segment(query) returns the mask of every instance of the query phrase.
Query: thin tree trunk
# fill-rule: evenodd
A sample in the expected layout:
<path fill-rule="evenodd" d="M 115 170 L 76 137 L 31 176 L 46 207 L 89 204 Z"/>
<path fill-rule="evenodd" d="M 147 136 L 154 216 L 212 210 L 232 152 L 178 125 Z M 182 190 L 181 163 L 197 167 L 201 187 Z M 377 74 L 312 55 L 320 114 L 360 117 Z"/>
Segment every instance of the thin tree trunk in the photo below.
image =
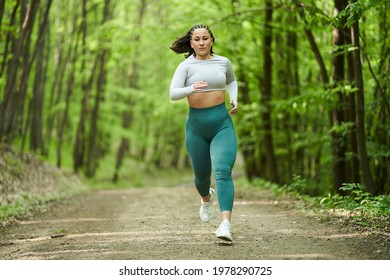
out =
<path fill-rule="evenodd" d="M 356 115 L 357 135 L 357 139 L 359 154 L 360 163 L 362 172 L 363 182 L 367 189 L 371 194 L 376 195 L 377 191 L 372 178 L 371 172 L 369 166 L 369 159 L 367 153 L 366 143 L 365 122 L 364 94 L 363 79 L 360 48 L 359 33 L 359 24 L 357 20 L 351 27 L 351 32 L 352 46 L 355 48 L 353 52 L 354 69 L 355 79 L 355 86 L 357 87 L 356 100 Z"/>
<path fill-rule="evenodd" d="M 88 142 L 88 149 L 86 167 L 86 177 L 94 177 L 98 164 L 98 160 L 101 156 L 100 151 L 100 147 L 98 147 L 98 140 L 99 131 L 98 126 L 100 110 L 100 105 L 103 100 L 104 96 L 105 87 L 107 74 L 106 66 L 106 62 L 108 54 L 108 50 L 107 46 L 103 45 L 102 50 L 98 54 L 98 56 L 96 60 L 99 66 L 99 70 L 97 78 L 96 92 L 95 99 L 95 104 L 91 113 L 91 127 Z M 102 24 L 103 24 L 111 17 L 110 8 L 110 0 L 105 0 L 103 15 L 103 19 Z M 102 44 L 107 43 L 103 40 Z"/>
<path fill-rule="evenodd" d="M 333 127 L 342 125 L 344 122 L 344 111 L 347 105 L 345 102 L 343 94 L 339 88 L 343 85 L 345 78 L 345 56 L 343 51 L 341 51 L 344 46 L 345 42 L 344 30 L 335 27 L 333 30 L 333 47 L 335 50 L 332 61 L 333 69 L 333 80 L 335 89 L 338 100 L 335 105 L 336 107 L 331 111 L 330 116 L 331 126 Z M 347 139 L 345 138 L 343 133 L 339 133 L 333 129 L 331 133 L 331 138 L 333 158 L 333 189 L 339 193 L 344 194 L 344 192 L 340 190 L 343 184 L 347 182 L 346 154 L 347 148 L 346 150 Z M 334 16 L 336 17 L 346 6 L 344 6 L 343 0 L 334 0 Z"/>
<path fill-rule="evenodd" d="M 107 55 L 107 49 L 102 50 L 97 59 L 97 62 L 99 66 L 99 70 L 97 79 L 97 83 L 95 99 L 95 104 L 92 110 L 91 115 L 91 127 L 89 136 L 88 141 L 88 149 L 86 167 L 86 177 L 94 177 L 97 167 L 97 162 L 100 156 L 100 153 L 98 145 L 98 137 L 99 133 L 98 128 L 98 123 L 100 111 L 100 105 L 102 101 L 104 94 L 104 88 L 106 81 L 106 74 L 105 63 Z M 106 0 L 107 4 L 108 0 Z"/>
<path fill-rule="evenodd" d="M 46 40 L 42 40 L 41 45 L 38 46 L 39 50 L 37 59 L 33 94 L 32 103 L 31 113 L 30 138 L 30 150 L 31 150 L 40 154 L 43 154 L 44 150 L 43 136 L 42 133 L 43 128 L 42 123 L 42 119 L 45 89 L 44 85 L 46 72 L 45 71 L 45 48 Z M 48 30 L 48 25 L 45 31 L 46 33 Z"/>
<path fill-rule="evenodd" d="M 43 117 L 43 108 L 45 89 L 45 85 L 47 70 L 47 58 L 49 55 L 45 53 L 47 37 L 49 29 L 49 13 L 51 6 L 52 0 L 48 0 L 45 11 L 42 16 L 42 19 L 40 25 L 38 38 L 36 42 L 35 48 L 33 54 L 31 63 L 37 58 L 34 88 L 32 104 L 31 124 L 30 131 L 30 150 L 44 154 L 43 129 L 42 121 Z"/>
<path fill-rule="evenodd" d="M 57 167 L 61 167 L 62 155 L 62 147 L 65 130 L 65 128 L 69 120 L 69 116 L 70 100 L 73 93 L 75 76 L 75 66 L 78 55 L 78 36 L 77 19 L 76 15 L 73 19 L 72 28 L 72 33 L 71 37 L 68 41 L 69 45 L 67 54 L 65 58 L 64 68 L 68 74 L 66 85 L 65 108 L 61 116 L 59 116 L 58 120 L 57 137 L 58 135 L 57 156 Z M 75 43 L 74 38 L 76 38 Z"/>
<path fill-rule="evenodd" d="M 263 126 L 264 132 L 264 144 L 265 152 L 267 163 L 269 180 L 273 182 L 278 183 L 279 179 L 278 176 L 276 159 L 274 151 L 272 131 L 271 105 L 272 95 L 272 16 L 273 12 L 272 7 L 272 1 L 266 0 L 266 6 L 264 28 L 264 41 L 263 54 L 264 58 L 263 67 L 263 73 L 262 92 L 260 102 L 264 108 L 262 115 Z"/>
<path fill-rule="evenodd" d="M 300 87 L 299 65 L 298 46 L 298 40 L 296 31 L 289 31 L 287 40 L 289 51 L 289 62 L 292 67 L 288 85 L 291 91 L 292 96 L 301 96 Z M 292 174 L 294 173 L 299 174 L 303 173 L 304 167 L 304 157 L 306 148 L 299 146 L 294 153 L 293 161 L 289 164 L 294 164 L 294 168 L 293 166 L 288 167 L 292 170 L 294 170 Z M 305 130 L 305 122 L 299 114 L 294 113 L 291 115 L 292 121 L 291 119 L 290 130 L 299 133 Z M 297 16 L 293 15 L 293 22 L 296 23 L 297 21 L 296 17 Z M 289 147 L 290 151 L 293 152 L 292 143 Z M 294 139 L 289 140 L 294 142 Z M 288 136 L 291 138 L 291 135 Z"/>
<path fill-rule="evenodd" d="M 76 173 L 84 166 L 85 153 L 86 149 L 85 147 L 86 139 L 86 126 L 85 124 L 89 110 L 88 105 L 89 97 L 96 69 L 96 61 L 95 61 L 90 77 L 87 81 L 83 80 L 82 85 L 82 89 L 83 95 L 81 103 L 81 109 L 75 137 L 75 141 L 73 147 L 73 168 Z M 87 48 L 86 44 L 87 30 L 87 4 L 88 0 L 83 0 L 82 7 L 82 20 L 80 29 L 82 34 L 81 41 L 82 59 L 80 72 L 83 73 L 86 68 L 86 60 Z"/>
<path fill-rule="evenodd" d="M 54 75 L 54 80 L 51 87 L 50 92 L 49 100 L 47 109 L 48 111 L 46 122 L 45 141 L 47 146 L 50 147 L 56 118 L 59 121 L 58 114 L 51 109 L 57 106 L 61 99 L 63 88 L 63 82 L 65 75 L 65 71 L 66 61 L 64 58 L 64 46 L 66 46 L 65 39 L 65 35 L 58 35 L 54 48 L 53 52 L 54 68 L 55 68 Z M 54 25 L 55 29 L 61 29 L 61 24 L 62 14 L 63 6 L 62 8 L 63 3 L 57 1 L 56 10 L 57 16 L 55 20 Z M 58 163 L 58 157 L 57 160 Z"/>
<path fill-rule="evenodd" d="M 355 92 L 351 92 L 348 96 L 349 110 L 348 115 L 348 121 L 354 123 L 354 125 L 351 130 L 349 136 L 350 145 L 350 149 L 352 156 L 350 159 L 349 166 L 350 171 L 348 173 L 350 174 L 349 181 L 357 183 L 360 182 L 360 171 L 358 154 L 359 155 L 357 144 L 356 123 L 356 96 Z M 353 54 L 349 51 L 347 56 L 348 66 L 348 80 L 351 85 L 354 83 L 354 77 Z M 351 36 L 351 32 L 349 32 L 346 37 L 346 42 L 348 45 L 352 45 Z"/>

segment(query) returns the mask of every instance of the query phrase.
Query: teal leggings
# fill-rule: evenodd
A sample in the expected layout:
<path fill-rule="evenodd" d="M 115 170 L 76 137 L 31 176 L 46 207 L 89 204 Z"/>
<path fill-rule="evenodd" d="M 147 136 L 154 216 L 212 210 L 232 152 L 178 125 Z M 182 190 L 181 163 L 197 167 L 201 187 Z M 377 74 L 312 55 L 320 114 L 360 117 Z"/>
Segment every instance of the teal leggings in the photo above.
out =
<path fill-rule="evenodd" d="M 237 150 L 237 140 L 232 120 L 226 108 L 224 103 L 210 108 L 205 108 L 199 109 L 190 107 L 188 116 L 186 120 L 186 146 L 190 156 L 195 177 L 194 182 L 199 194 L 203 197 L 208 196 L 211 183 L 210 179 L 212 169 L 216 182 L 216 187 L 219 206 L 221 211 L 232 211 L 234 198 L 234 186 L 231 175 L 233 166 L 235 162 Z"/>

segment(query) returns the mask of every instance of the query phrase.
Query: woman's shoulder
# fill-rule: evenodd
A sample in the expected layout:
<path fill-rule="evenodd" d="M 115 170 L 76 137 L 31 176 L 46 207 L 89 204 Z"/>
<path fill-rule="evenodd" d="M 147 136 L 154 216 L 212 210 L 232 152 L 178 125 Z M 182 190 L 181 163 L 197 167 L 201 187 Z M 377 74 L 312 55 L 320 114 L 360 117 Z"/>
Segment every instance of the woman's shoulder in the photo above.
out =
<path fill-rule="evenodd" d="M 189 56 L 182 61 L 181 62 L 180 64 L 183 65 L 187 65 L 196 60 L 195 59 L 191 54 L 190 56 Z"/>
<path fill-rule="evenodd" d="M 226 62 L 229 62 L 230 64 L 230 59 L 227 57 L 221 55 L 213 54 L 214 59 Z"/>
<path fill-rule="evenodd" d="M 184 69 L 188 67 L 191 63 L 193 61 L 193 57 L 192 59 L 191 56 L 187 58 L 186 58 L 179 63 L 178 68 L 183 68 L 181 69 L 185 68 Z"/>

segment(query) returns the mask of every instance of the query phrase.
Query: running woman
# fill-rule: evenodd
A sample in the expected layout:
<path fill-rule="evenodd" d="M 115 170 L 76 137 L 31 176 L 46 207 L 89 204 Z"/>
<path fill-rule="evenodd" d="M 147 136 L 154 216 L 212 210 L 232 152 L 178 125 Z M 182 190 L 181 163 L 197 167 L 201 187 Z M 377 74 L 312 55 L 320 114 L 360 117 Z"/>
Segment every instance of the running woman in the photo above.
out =
<path fill-rule="evenodd" d="M 208 26 L 202 25 L 195 25 L 183 36 L 179 38 L 172 44 L 171 49 L 178 54 L 185 54 L 186 59 L 179 64 L 172 78 L 170 89 L 170 100 L 180 100 L 186 97 L 189 107 L 189 111 L 185 124 L 185 142 L 190 157 L 195 178 L 194 182 L 201 199 L 201 204 L 199 212 L 200 219 L 207 222 L 212 219 L 214 211 L 213 202 L 216 194 L 217 195 L 221 216 L 221 222 L 215 233 L 218 238 L 228 241 L 232 241 L 231 226 L 231 220 L 234 198 L 234 186 L 232 178 L 232 170 L 235 162 L 237 150 L 237 143 L 236 134 L 230 114 L 235 115 L 238 109 L 237 96 L 238 88 L 236 79 L 231 62 L 228 58 L 214 54 L 212 47 L 215 42 L 213 34 Z M 213 172 L 216 182 L 216 193 L 211 187 L 211 172 Z M 232 107 L 229 112 L 225 105 L 226 90 Z"/>

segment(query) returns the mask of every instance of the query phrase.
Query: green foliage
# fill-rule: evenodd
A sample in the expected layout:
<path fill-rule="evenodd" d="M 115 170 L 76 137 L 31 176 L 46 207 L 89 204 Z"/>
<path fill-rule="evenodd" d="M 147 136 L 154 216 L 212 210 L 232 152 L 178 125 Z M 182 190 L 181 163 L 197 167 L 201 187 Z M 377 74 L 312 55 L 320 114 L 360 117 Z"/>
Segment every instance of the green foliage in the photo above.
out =
<path fill-rule="evenodd" d="M 30 193 L 26 192 L 20 196 L 21 198 L 6 204 L 1 205 L 0 210 L 0 224 L 8 220 L 22 217 L 41 208 L 49 202 L 57 200 L 63 197 L 59 194 L 43 196 L 35 196 Z"/>
<path fill-rule="evenodd" d="M 355 2 L 350 4 L 346 9 L 339 13 L 340 14 L 336 17 L 339 19 L 347 18 L 345 25 L 349 27 L 355 22 L 360 20 L 363 15 L 368 11 L 378 6 L 389 7 L 390 3 L 390 1 L 388 0 L 359 0 Z"/>
<path fill-rule="evenodd" d="M 244 150 L 251 147 L 262 140 L 263 133 L 260 128 L 261 126 L 261 117 L 262 107 L 258 103 L 252 102 L 254 103 L 243 105 L 240 109 L 242 112 L 242 116 L 240 116 L 240 119 L 236 129 L 240 137 L 239 141 L 240 145 Z"/>
<path fill-rule="evenodd" d="M 285 184 L 277 187 L 273 189 L 274 193 L 279 195 L 285 193 L 290 194 L 294 196 L 300 197 L 303 199 L 308 199 L 311 197 L 316 197 L 322 193 L 327 192 L 331 189 L 324 184 L 321 184 L 312 180 L 309 180 L 298 174 L 293 174 L 291 182 Z"/>
<path fill-rule="evenodd" d="M 355 183 L 345 183 L 340 189 L 348 193 L 349 194 L 344 196 L 337 194 L 332 195 L 330 194 L 320 200 L 320 204 L 326 209 L 342 209 L 352 211 L 356 217 L 362 217 L 366 216 L 371 217 L 390 217 L 390 199 L 388 195 L 373 196 L 369 193 L 365 191 L 362 185 Z"/>
<path fill-rule="evenodd" d="M 321 216 L 336 217 L 341 217 L 350 223 L 365 227 L 376 228 L 382 228 L 386 229 L 390 226 L 389 222 L 390 212 L 390 196 L 386 195 L 373 196 L 369 193 L 365 191 L 362 185 L 354 183 L 345 183 L 341 189 L 349 194 L 345 195 L 333 194 L 330 191 L 327 196 L 311 196 L 304 194 L 309 184 L 298 175 L 294 175 L 293 183 L 281 186 L 261 179 L 254 180 L 249 184 L 254 187 L 272 190 L 277 198 L 290 200 L 292 199 L 301 201 L 305 210 L 312 210 Z"/>
<path fill-rule="evenodd" d="M 305 179 L 298 175 L 294 175 L 292 183 L 274 189 L 276 194 L 288 193 L 292 195 L 300 198 L 305 201 L 309 205 L 317 207 L 321 207 L 327 210 L 343 210 L 350 211 L 354 217 L 390 217 L 390 197 L 386 195 L 374 196 L 364 190 L 363 186 L 361 184 L 353 183 L 344 183 L 340 189 L 348 194 L 347 195 L 333 194 L 329 193 L 327 197 L 312 197 L 305 195 L 308 189 L 308 185 Z"/>
<path fill-rule="evenodd" d="M 343 122 L 342 124 L 333 126 L 330 130 L 330 131 L 328 132 L 337 134 L 339 136 L 343 136 L 336 139 L 339 141 L 343 141 L 355 127 L 355 124 L 352 122 Z"/>
<path fill-rule="evenodd" d="M 21 159 L 20 159 L 16 157 L 11 154 L 5 154 L 3 158 L 5 164 L 4 165 L 5 170 L 2 170 L 2 172 L 6 173 L 8 172 L 14 176 L 17 177 L 21 176 L 23 173 L 23 167 Z"/>
<path fill-rule="evenodd" d="M 281 187 L 280 190 L 282 192 L 287 192 L 295 194 L 293 195 L 298 195 L 303 194 L 307 189 L 307 185 L 308 187 L 307 181 L 300 176 L 301 175 L 294 174 L 293 177 L 293 181 L 289 184 L 287 184 Z"/>

